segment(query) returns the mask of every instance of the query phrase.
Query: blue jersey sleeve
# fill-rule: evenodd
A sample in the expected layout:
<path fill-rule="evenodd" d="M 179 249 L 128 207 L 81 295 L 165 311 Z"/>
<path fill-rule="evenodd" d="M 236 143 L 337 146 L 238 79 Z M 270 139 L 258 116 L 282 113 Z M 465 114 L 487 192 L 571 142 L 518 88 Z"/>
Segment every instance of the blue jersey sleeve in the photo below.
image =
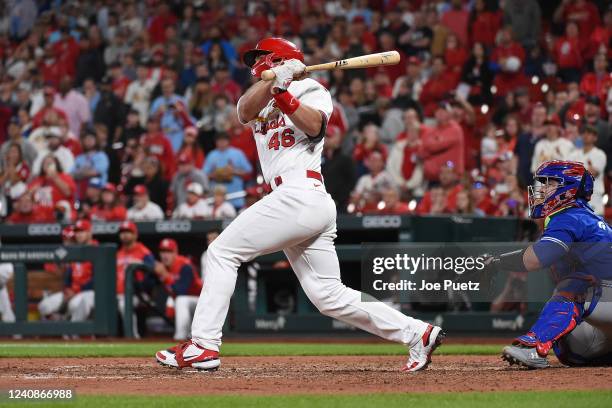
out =
<path fill-rule="evenodd" d="M 534 251 L 540 263 L 543 267 L 547 267 L 551 265 L 569 252 L 572 244 L 577 241 L 578 234 L 582 227 L 577 219 L 565 213 L 560 213 L 550 218 L 548 223 L 545 228 L 543 235 L 533 246 Z"/>

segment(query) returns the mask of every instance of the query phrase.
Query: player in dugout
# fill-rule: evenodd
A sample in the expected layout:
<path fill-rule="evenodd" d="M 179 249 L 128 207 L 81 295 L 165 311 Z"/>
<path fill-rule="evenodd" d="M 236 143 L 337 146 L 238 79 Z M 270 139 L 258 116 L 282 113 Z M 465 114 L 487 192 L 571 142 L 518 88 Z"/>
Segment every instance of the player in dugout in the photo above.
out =
<path fill-rule="evenodd" d="M 118 308 L 123 320 L 125 317 L 125 278 L 126 268 L 131 264 L 144 264 L 153 270 L 155 266 L 155 259 L 152 253 L 145 245 L 138 241 L 138 230 L 136 225 L 130 221 L 123 221 L 119 227 L 119 233 L 120 247 L 117 253 L 117 277 L 116 288 Z M 137 270 L 134 276 L 136 290 L 138 285 L 144 285 L 146 278 L 145 271 Z M 139 338 L 136 315 L 132 318 L 134 337 Z M 133 305 L 135 308 L 138 304 L 138 298 L 134 297 Z"/>
<path fill-rule="evenodd" d="M 540 240 L 526 249 L 507 253 L 489 260 L 498 270 L 512 272 L 529 272 L 552 266 L 556 279 L 556 287 L 552 296 L 543 308 L 537 321 L 525 334 L 515 339 L 512 345 L 503 349 L 502 357 L 511 364 L 516 364 L 532 368 L 546 368 L 550 366 L 547 356 L 551 348 L 562 363 L 569 366 L 590 365 L 610 365 L 612 360 L 612 228 L 592 208 L 588 203 L 593 193 L 593 177 L 581 162 L 549 161 L 540 165 L 535 174 L 535 185 L 529 187 L 529 206 L 530 216 L 535 219 L 544 219 L 544 231 Z"/>
<path fill-rule="evenodd" d="M 170 297 L 174 300 L 175 320 L 175 327 L 174 340 L 180 340 L 190 338 L 191 332 L 191 320 L 197 304 L 199 295 L 202 289 L 202 280 L 196 269 L 192 263 L 187 257 L 180 255 L 178 245 L 175 240 L 167 238 L 162 240 L 159 246 L 159 254 L 161 262 L 156 262 L 154 270 L 160 280 L 164 285 Z"/>
<path fill-rule="evenodd" d="M 93 273 L 93 264 L 90 262 L 71 262 L 67 267 L 65 272 L 64 287 L 63 291 L 54 293 L 43 298 L 38 306 L 41 316 L 47 316 L 58 313 L 65 314 L 74 322 L 78 322 L 87 320 L 93 310 L 94 306 Z M 82 219 L 76 222 L 74 226 L 74 240 L 76 245 L 97 245 L 97 241 L 92 238 L 92 227 L 90 221 Z"/>

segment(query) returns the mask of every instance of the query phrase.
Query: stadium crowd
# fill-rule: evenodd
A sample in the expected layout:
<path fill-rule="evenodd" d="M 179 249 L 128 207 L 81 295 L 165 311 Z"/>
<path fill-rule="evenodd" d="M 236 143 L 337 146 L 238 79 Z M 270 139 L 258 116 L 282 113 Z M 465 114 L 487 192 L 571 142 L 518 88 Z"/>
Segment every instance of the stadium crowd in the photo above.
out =
<path fill-rule="evenodd" d="M 91 220 L 138 221 L 178 218 L 194 219 L 231 218 L 265 193 L 251 130 L 238 121 L 235 102 L 254 80 L 240 57 L 263 37 L 274 35 L 291 40 L 304 51 L 306 65 L 393 49 L 403 55 L 399 65 L 362 70 L 315 72 L 311 76 L 325 84 L 334 98 L 335 110 L 328 123 L 322 170 L 326 185 L 340 212 L 363 214 L 454 214 L 522 217 L 526 214 L 526 188 L 539 164 L 552 158 L 583 160 L 597 179 L 592 204 L 597 212 L 612 215 L 607 199 L 612 177 L 612 128 L 612 78 L 610 71 L 612 12 L 606 1 L 460 0 L 216 1 L 105 0 L 43 1 L 7 1 L 0 23 L 0 215 L 9 223 Z"/>

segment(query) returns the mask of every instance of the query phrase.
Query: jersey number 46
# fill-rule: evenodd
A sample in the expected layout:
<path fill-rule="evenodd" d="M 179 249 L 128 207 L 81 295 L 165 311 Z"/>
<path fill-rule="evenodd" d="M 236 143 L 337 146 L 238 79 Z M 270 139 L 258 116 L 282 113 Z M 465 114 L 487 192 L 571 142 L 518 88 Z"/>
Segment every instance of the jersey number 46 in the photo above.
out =
<path fill-rule="evenodd" d="M 291 128 L 285 128 L 282 132 L 276 131 L 271 137 L 268 143 L 268 148 L 271 150 L 279 150 L 280 147 L 289 147 L 295 144 L 295 137 L 293 136 L 294 132 Z"/>

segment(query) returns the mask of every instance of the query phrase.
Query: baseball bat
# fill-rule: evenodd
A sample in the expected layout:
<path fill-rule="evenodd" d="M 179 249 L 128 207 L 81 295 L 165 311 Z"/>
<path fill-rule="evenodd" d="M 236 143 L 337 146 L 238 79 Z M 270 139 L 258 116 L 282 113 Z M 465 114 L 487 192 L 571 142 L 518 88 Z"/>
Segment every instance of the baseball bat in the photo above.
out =
<path fill-rule="evenodd" d="M 371 67 L 397 64 L 400 60 L 400 54 L 396 51 L 389 51 L 385 52 L 371 54 L 325 63 L 307 66 L 305 72 L 325 70 L 366 68 Z M 276 74 L 271 70 L 266 70 L 261 73 L 261 78 L 266 81 L 274 80 Z"/>

